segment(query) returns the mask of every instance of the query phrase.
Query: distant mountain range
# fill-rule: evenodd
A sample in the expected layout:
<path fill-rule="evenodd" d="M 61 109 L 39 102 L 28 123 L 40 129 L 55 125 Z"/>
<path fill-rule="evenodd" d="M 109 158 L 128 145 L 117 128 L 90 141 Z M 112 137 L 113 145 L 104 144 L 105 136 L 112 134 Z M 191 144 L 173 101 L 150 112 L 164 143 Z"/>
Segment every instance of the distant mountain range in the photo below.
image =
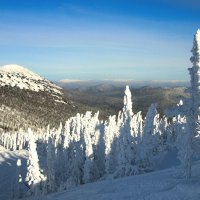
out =
<path fill-rule="evenodd" d="M 104 84 L 105 85 L 110 85 L 124 87 L 127 85 L 128 85 L 131 87 L 137 88 L 146 86 L 151 87 L 188 87 L 190 82 L 178 80 L 166 81 L 143 81 L 129 80 L 131 79 L 125 80 L 121 79 L 105 80 L 83 80 L 69 79 L 65 79 L 63 80 L 57 81 L 56 83 L 64 88 L 72 89 L 79 88 L 87 88 L 92 86 L 96 86 Z"/>
<path fill-rule="evenodd" d="M 100 114 L 102 114 L 104 118 L 109 115 L 118 114 L 118 111 L 122 109 L 123 105 L 124 90 L 124 86 L 115 85 L 106 83 L 96 85 L 88 86 L 82 86 L 78 88 L 74 89 L 65 89 L 66 94 L 67 98 L 73 101 L 81 103 L 89 106 L 94 107 L 98 110 L 101 110 Z M 153 103 L 158 103 L 158 110 L 161 115 L 164 115 L 164 110 L 172 106 L 175 106 L 181 99 L 189 97 L 189 94 L 185 92 L 186 87 L 152 87 L 147 86 L 143 87 L 130 87 L 132 95 L 133 105 L 133 111 L 135 112 L 142 111 L 143 116 L 145 116 L 149 107 Z"/>
<path fill-rule="evenodd" d="M 85 113 L 87 110 L 94 111 L 100 110 L 100 118 L 105 119 L 110 115 L 117 114 L 122 109 L 123 103 L 124 89 L 126 84 L 130 85 L 132 93 L 134 112 L 141 111 L 145 115 L 150 104 L 157 102 L 159 111 L 162 114 L 167 107 L 177 104 L 180 99 L 189 96 L 184 92 L 186 87 L 174 87 L 173 85 L 177 86 L 187 84 L 176 81 L 168 85 L 163 81 L 164 87 L 159 87 L 154 83 L 144 82 L 138 83 L 131 81 L 122 82 L 118 81 L 92 81 L 66 80 L 58 82 L 55 84 L 35 73 L 19 65 L 7 65 L 0 68 L 0 128 L 5 129 L 15 129 L 31 127 L 36 129 L 46 127 L 49 123 L 51 127 L 57 126 L 68 118 L 75 115 L 78 113 Z M 139 87 L 146 83 L 146 87 Z M 152 87 L 153 84 L 156 87 Z"/>

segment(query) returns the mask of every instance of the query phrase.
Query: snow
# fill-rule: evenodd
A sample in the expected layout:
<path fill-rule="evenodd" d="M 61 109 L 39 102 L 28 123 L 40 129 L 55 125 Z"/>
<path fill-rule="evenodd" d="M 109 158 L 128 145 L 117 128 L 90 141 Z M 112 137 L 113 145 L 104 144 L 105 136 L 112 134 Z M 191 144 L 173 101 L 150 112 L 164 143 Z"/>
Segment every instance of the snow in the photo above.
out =
<path fill-rule="evenodd" d="M 52 195 L 42 196 L 40 199 L 49 200 L 93 200 L 137 200 L 181 200 L 185 199 L 190 200 L 195 200 L 200 199 L 200 180 L 199 182 L 200 175 L 199 166 L 200 168 L 200 163 L 198 160 L 193 167 L 193 176 L 190 180 L 180 179 L 176 174 L 176 169 L 172 168 L 158 171 L 140 175 L 133 176 L 112 180 L 98 181 L 98 182 L 86 184 L 69 190 L 70 191 L 64 191 L 50 194 Z M 6 200 L 12 197 L 13 184 L 16 171 L 16 163 L 18 158 L 22 159 L 22 165 L 25 166 L 27 157 L 27 151 L 23 150 L 17 151 L 9 151 L 0 146 L 0 200 Z M 22 174 L 24 175 L 26 170 L 25 167 L 22 167 Z M 29 199 L 39 199 L 38 197 L 33 197 Z"/>
<path fill-rule="evenodd" d="M 19 157 L 22 161 L 23 167 L 23 175 L 25 175 L 26 171 L 26 170 L 24 167 L 26 162 L 27 156 L 27 151 L 23 150 L 19 151 L 11 151 L 7 150 L 1 146 L 0 147 L 0 199 L 2 200 L 6 200 L 11 198 L 13 194 L 13 190 L 17 187 L 14 184 L 16 180 L 15 179 L 17 167 L 17 161 Z"/>
<path fill-rule="evenodd" d="M 123 112 L 124 112 L 126 116 L 125 115 L 125 119 L 132 116 L 133 115 L 132 108 L 132 101 L 131 96 L 132 96 L 128 85 L 127 84 L 125 91 L 124 101 L 124 105 Z"/>
<path fill-rule="evenodd" d="M 196 33 L 196 35 L 198 46 L 200 46 L 200 29 L 198 29 Z M 198 50 L 200 50 L 199 48 Z"/>
<path fill-rule="evenodd" d="M 52 83 L 46 79 L 33 72 L 29 70 L 24 67 L 14 64 L 10 64 L 12 65 L 7 65 L 0 67 L 0 87 L 8 86 L 11 87 L 17 87 L 21 89 L 34 91 L 37 92 L 41 91 L 45 91 L 51 94 L 52 96 L 56 97 L 59 103 L 64 103 L 64 101 L 62 101 L 62 88 Z"/>
<path fill-rule="evenodd" d="M 193 43 L 193 47 L 191 51 L 193 55 L 192 56 L 190 59 L 193 64 L 193 68 L 195 68 L 198 72 L 200 65 L 200 29 L 198 29 L 194 37 Z M 188 69 L 191 71 L 191 75 L 193 73 L 190 68 Z M 198 75 L 197 77 L 199 78 Z"/>
<path fill-rule="evenodd" d="M 55 102 L 64 104 L 68 104 L 62 100 L 57 100 L 56 98 Z"/>
<path fill-rule="evenodd" d="M 27 162 L 27 172 L 25 181 L 26 181 L 30 188 L 29 193 L 29 194 L 31 193 L 36 194 L 38 191 L 39 193 L 39 186 L 42 181 L 46 179 L 45 178 L 41 172 L 40 169 L 39 165 L 39 161 L 37 152 L 36 147 L 37 149 L 37 145 L 35 141 L 35 138 L 31 129 L 28 129 L 29 142 L 28 146 L 28 150 L 29 154 Z"/>
<path fill-rule="evenodd" d="M 183 117 L 180 114 L 185 112 L 181 108 L 185 106 L 184 102 L 179 103 L 174 111 L 176 113 L 169 124 L 166 117 L 160 119 L 156 109 L 156 104 L 152 104 L 144 122 L 140 112 L 134 115 L 132 111 L 132 106 L 131 93 L 128 86 L 126 86 L 123 111 L 119 113 L 117 120 L 115 116 L 109 118 L 108 122 L 100 122 L 98 118 L 98 112 L 93 116 L 89 111 L 84 115 L 78 114 L 67 121 L 63 129 L 62 123 L 59 128 L 50 130 L 48 126 L 46 133 L 34 134 L 29 128 L 28 135 L 29 135 L 28 156 L 26 150 L 14 150 L 25 148 L 25 137 L 24 133 L 2 133 L 1 138 L 1 144 L 14 151 L 7 150 L 0 146 L 0 199 L 3 200 L 24 196 L 26 199 L 67 200 L 108 200 L 181 200 L 183 199 L 194 200 L 200 199 L 200 159 L 197 155 L 193 158 L 195 141 L 199 142 L 199 124 L 198 124 L 200 112 L 200 107 L 199 102 L 200 96 L 198 84 L 200 78 L 199 74 L 200 60 L 200 29 L 195 34 L 192 51 L 193 55 L 191 59 L 193 67 L 189 69 L 191 77 L 191 96 L 190 103 Z M 58 87 L 30 71 L 20 66 L 14 65 L 1 67 L 0 76 L 0 86 L 6 85 L 23 89 L 31 89 L 36 92 L 41 90 L 51 92 L 54 97 Z M 116 171 L 115 169 L 112 176 L 108 176 L 112 170 L 112 155 L 116 161 Z M 31 191 L 38 196 L 26 197 Z M 46 152 L 46 143 L 49 136 L 48 144 Z M 46 194 L 54 191 L 58 192 L 47 195 Z M 22 180 L 29 181 L 28 185 Z M 105 144 L 105 150 L 101 146 Z M 22 189 L 22 183 L 26 187 Z M 105 161 L 107 166 L 102 165 Z M 103 172 L 106 167 L 106 174 Z M 47 180 L 43 175 L 47 175 Z"/>
<path fill-rule="evenodd" d="M 11 64 L 9 65 L 5 65 L 0 68 L 0 70 L 5 72 L 17 74 L 21 74 L 27 77 L 37 80 L 42 80 L 43 78 L 37 74 L 36 74 L 29 70 L 24 67 L 21 66 L 16 64 Z"/>
<path fill-rule="evenodd" d="M 169 169 L 146 174 L 113 180 L 100 181 L 95 183 L 86 184 L 70 190 L 71 191 L 61 192 L 55 193 L 46 197 L 41 198 L 43 199 L 52 200 L 75 200 L 73 199 L 80 200 L 117 200 L 172 200 L 181 200 L 185 199 L 190 200 L 195 200 L 200 198 L 200 184 L 199 177 L 200 173 L 198 169 L 200 164 L 199 163 L 195 165 L 193 170 L 195 173 L 195 177 L 193 177 L 188 181 L 176 177 L 175 171 L 173 168 Z"/>

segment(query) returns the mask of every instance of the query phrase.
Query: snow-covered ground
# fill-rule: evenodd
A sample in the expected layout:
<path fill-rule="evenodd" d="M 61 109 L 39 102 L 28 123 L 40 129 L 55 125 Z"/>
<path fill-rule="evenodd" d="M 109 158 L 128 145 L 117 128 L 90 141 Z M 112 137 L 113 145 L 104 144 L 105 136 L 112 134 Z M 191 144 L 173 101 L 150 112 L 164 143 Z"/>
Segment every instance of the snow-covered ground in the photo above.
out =
<path fill-rule="evenodd" d="M 199 178 L 200 172 L 198 171 L 199 163 L 194 167 L 195 175 L 191 180 L 187 181 L 176 177 L 176 170 L 172 168 L 146 174 L 129 177 L 115 180 L 111 180 L 101 181 L 96 183 L 92 183 L 84 185 L 67 192 L 56 193 L 42 199 L 55 200 L 94 200 L 92 199 L 99 200 L 187 200 L 200 200 L 200 182 Z"/>
<path fill-rule="evenodd" d="M 0 147 L 0 200 L 7 200 L 12 198 L 13 196 L 13 194 L 16 189 L 16 163 L 18 158 L 21 158 L 22 160 L 23 170 L 23 174 L 27 173 L 26 172 L 26 167 L 25 169 L 27 157 L 27 151 L 23 150 L 19 151 L 11 151 L 7 150 L 1 146 Z"/>
<path fill-rule="evenodd" d="M 199 178 L 200 172 L 198 171 L 199 163 L 194 167 L 195 175 L 191 180 L 187 181 L 176 177 L 176 170 L 170 169 L 154 172 L 146 174 L 129 177 L 115 180 L 111 180 L 101 181 L 80 186 L 70 191 L 54 193 L 46 197 L 44 196 L 40 199 L 55 200 L 111 200 L 200 200 L 200 182 Z"/>
<path fill-rule="evenodd" d="M 198 170 L 200 167 L 200 162 L 197 162 L 193 168 L 193 177 L 188 181 L 182 179 L 177 176 L 177 168 L 171 168 L 141 175 L 134 176 L 113 180 L 108 180 L 100 181 L 93 183 L 86 184 L 70 190 L 71 191 L 64 191 L 51 194 L 47 196 L 42 196 L 38 199 L 55 200 L 100 200 L 200 200 L 200 171 Z M 23 166 L 25 166 L 26 161 L 27 157 L 27 152 L 23 150 L 21 151 L 14 151 L 16 152 L 9 151 L 1 147 L 0 150 L 0 200 L 6 200 L 12 198 L 15 187 L 15 183 L 16 169 L 16 164 L 17 158 L 22 158 L 22 162 Z M 23 173 L 25 173 L 25 167 L 23 168 Z M 34 199 L 33 197 L 30 199 Z"/>
<path fill-rule="evenodd" d="M 21 66 L 15 64 L 11 64 L 9 65 L 5 65 L 0 68 L 0 70 L 8 73 L 16 74 L 18 73 L 23 75 L 32 79 L 38 80 L 42 80 L 43 78 L 37 74 Z"/>

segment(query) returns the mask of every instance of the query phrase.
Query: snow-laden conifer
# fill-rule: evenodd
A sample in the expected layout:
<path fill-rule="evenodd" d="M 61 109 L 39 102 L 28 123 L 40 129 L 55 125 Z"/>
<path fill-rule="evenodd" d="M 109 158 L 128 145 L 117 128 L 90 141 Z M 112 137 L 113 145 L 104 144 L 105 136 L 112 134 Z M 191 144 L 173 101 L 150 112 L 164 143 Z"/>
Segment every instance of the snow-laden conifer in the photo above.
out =
<path fill-rule="evenodd" d="M 128 86 L 126 86 L 124 100 L 124 106 L 122 112 L 119 119 L 120 123 L 120 133 L 118 141 L 118 166 L 114 175 L 114 177 L 120 177 L 127 176 L 129 175 L 138 173 L 138 169 L 136 165 L 135 160 L 136 151 L 133 136 L 132 120 L 133 115 L 131 94 L 130 90 Z"/>
<path fill-rule="evenodd" d="M 133 115 L 132 106 L 132 100 L 131 96 L 132 98 L 131 92 L 129 88 L 129 86 L 126 86 L 124 98 L 124 102 L 123 113 L 123 120 L 125 121 L 130 120 Z"/>
<path fill-rule="evenodd" d="M 44 176 L 41 172 L 39 165 L 39 161 L 36 148 L 36 145 L 33 133 L 31 129 L 28 129 L 29 140 L 28 143 L 28 154 L 27 167 L 27 171 L 26 178 L 25 180 L 29 189 L 28 191 L 28 195 L 39 195 L 42 191 L 42 182 L 45 181 L 45 177 Z"/>
<path fill-rule="evenodd" d="M 47 178 L 45 184 L 43 193 L 48 193 L 56 191 L 57 187 L 56 183 L 55 170 L 56 172 L 55 165 L 55 149 L 53 143 L 52 138 L 49 137 L 47 149 Z"/>
<path fill-rule="evenodd" d="M 85 162 L 83 168 L 83 182 L 85 183 L 92 182 L 94 179 L 95 175 L 94 172 L 95 174 L 94 161 L 94 157 L 92 145 L 90 133 L 90 130 L 88 130 L 87 127 L 84 133 L 85 150 Z M 88 128 L 90 128 L 89 126 Z"/>
<path fill-rule="evenodd" d="M 79 185 L 83 183 L 83 170 L 85 159 L 85 153 L 84 148 L 85 144 L 84 141 L 83 132 L 85 128 L 86 123 L 90 117 L 91 116 L 91 112 L 87 112 L 84 116 L 79 114 L 78 113 L 76 117 L 73 117 L 71 124 L 71 141 L 69 147 L 69 161 L 68 159 L 69 166 L 68 164 L 69 175 L 65 187 L 68 188 L 73 187 Z"/>
<path fill-rule="evenodd" d="M 97 118 L 97 119 L 95 123 L 94 130 L 94 134 L 91 139 L 92 140 L 92 144 L 94 157 L 94 163 L 95 171 L 94 178 L 95 180 L 101 177 L 105 174 L 105 146 L 104 139 L 103 139 L 105 134 L 104 131 L 104 125 L 103 121 L 101 121 Z"/>
<path fill-rule="evenodd" d="M 199 134 L 198 131 L 198 126 L 199 122 L 198 121 L 198 117 L 200 114 L 200 30 L 197 30 L 197 31 L 194 37 L 193 43 L 193 47 L 191 51 L 192 53 L 191 61 L 193 65 L 192 68 L 189 68 L 189 72 L 191 77 L 190 83 L 191 83 L 190 93 L 191 95 L 191 99 L 190 106 L 186 115 L 187 123 L 186 130 L 187 134 L 184 136 L 188 139 L 186 139 L 185 150 L 185 157 L 184 155 L 185 162 L 184 166 L 185 176 L 187 179 L 191 177 L 191 172 L 192 158 L 193 152 L 192 147 L 194 143 L 194 137 Z"/>
<path fill-rule="evenodd" d="M 119 152 L 118 146 L 119 142 L 118 141 L 118 128 L 116 120 L 116 116 L 115 115 L 109 117 L 108 122 L 105 122 L 104 135 L 105 153 L 105 169 L 106 177 L 115 172 L 118 162 L 118 150 Z"/>
<path fill-rule="evenodd" d="M 191 176 L 192 157 L 194 152 L 194 147 L 197 145 L 198 141 L 196 143 L 196 137 L 199 133 L 199 126 L 200 104 L 200 30 L 197 30 L 197 31 L 194 37 L 193 43 L 193 47 L 191 51 L 192 52 L 192 56 L 190 59 L 193 65 L 192 67 L 188 69 L 190 74 L 191 80 L 190 79 L 191 86 L 189 90 L 190 92 L 190 99 L 185 99 L 178 104 L 176 108 L 171 109 L 167 111 L 168 116 L 176 116 L 180 115 L 181 117 L 185 117 L 186 122 L 184 126 L 182 126 L 181 131 L 176 133 L 180 134 L 180 136 L 178 134 L 177 142 L 177 146 L 179 150 L 179 153 L 181 161 L 183 168 L 184 175 L 186 179 L 190 178 Z M 184 138 L 180 141 L 178 137 L 182 137 Z M 185 147 L 183 148 L 179 148 L 181 145 Z M 180 142 L 181 141 L 181 144 L 179 144 Z"/>
<path fill-rule="evenodd" d="M 144 122 L 144 126 L 142 140 L 142 148 L 140 148 L 139 156 L 141 160 L 143 166 L 142 166 L 145 170 L 145 168 L 149 168 L 151 164 L 151 159 L 153 155 L 156 145 L 158 145 L 158 139 L 156 134 L 157 130 L 156 129 L 158 126 L 158 121 L 157 108 L 156 110 L 157 104 L 152 104 L 149 108 L 145 119 Z"/>

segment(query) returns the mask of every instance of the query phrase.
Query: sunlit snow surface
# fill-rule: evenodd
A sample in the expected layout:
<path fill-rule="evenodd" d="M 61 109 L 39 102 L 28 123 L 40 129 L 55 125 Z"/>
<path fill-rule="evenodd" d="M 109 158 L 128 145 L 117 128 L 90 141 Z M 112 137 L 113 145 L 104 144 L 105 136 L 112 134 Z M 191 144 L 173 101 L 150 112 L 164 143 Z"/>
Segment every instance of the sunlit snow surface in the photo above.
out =
<path fill-rule="evenodd" d="M 64 103 L 61 98 L 62 92 L 60 87 L 52 83 L 46 79 L 25 68 L 21 66 L 12 64 L 13 65 L 7 65 L 0 67 L 0 87 L 8 86 L 11 87 L 15 87 L 26 90 L 29 90 L 37 92 L 41 91 L 45 91 L 52 95 L 57 97 L 58 102 Z"/>
<path fill-rule="evenodd" d="M 29 70 L 21 66 L 17 65 L 5 65 L 7 66 L 0 67 L 0 86 L 3 86 L 7 85 L 13 87 L 15 86 L 20 88 L 21 89 L 29 89 L 33 91 L 53 91 L 56 93 L 61 93 L 59 89 L 62 89 L 49 81 L 36 74 Z"/>
<path fill-rule="evenodd" d="M 1 67 L 0 69 L 5 72 L 15 74 L 21 74 L 29 78 L 37 80 L 41 80 L 44 79 L 40 76 L 25 68 L 21 66 L 14 64 L 10 64 L 12 65 L 6 65 Z"/>
<path fill-rule="evenodd" d="M 145 200 L 195 200 L 200 199 L 200 185 L 198 168 L 195 168 L 196 176 L 189 181 L 186 181 L 175 177 L 175 170 L 171 169 L 159 171 L 152 173 L 135 176 L 114 180 L 105 181 L 94 183 L 87 184 L 70 191 L 53 194 L 43 199 L 54 200 L 90 200 Z"/>

